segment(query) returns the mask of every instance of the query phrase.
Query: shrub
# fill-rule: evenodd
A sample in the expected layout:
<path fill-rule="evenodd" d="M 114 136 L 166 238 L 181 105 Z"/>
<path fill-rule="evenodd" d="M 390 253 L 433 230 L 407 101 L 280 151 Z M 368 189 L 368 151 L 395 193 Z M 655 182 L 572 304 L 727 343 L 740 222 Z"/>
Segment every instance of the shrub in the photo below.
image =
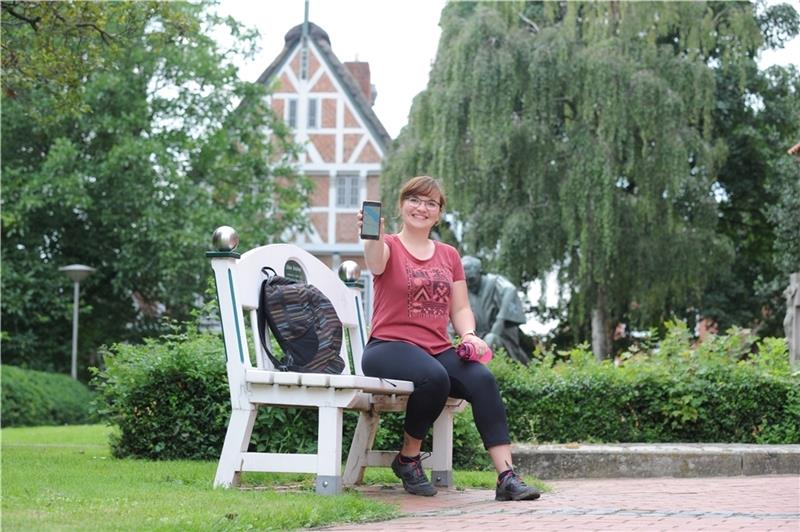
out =
<path fill-rule="evenodd" d="M 215 334 L 189 331 L 146 340 L 143 344 L 116 344 L 102 351 L 107 369 L 95 372 L 94 383 L 105 405 L 98 410 L 109 422 L 119 427 L 119 431 L 111 436 L 112 453 L 117 457 L 134 457 L 154 459 L 217 459 L 221 451 L 230 414 L 230 397 L 226 374 L 224 348 L 221 338 Z M 317 415 L 314 411 L 300 409 L 259 409 L 250 448 L 263 452 L 311 452 L 316 446 Z"/>
<path fill-rule="evenodd" d="M 230 411 L 228 389 L 225 376 L 224 350 L 220 339 L 214 334 L 185 333 L 166 336 L 158 340 L 150 339 L 139 345 L 117 344 L 103 350 L 106 369 L 96 373 L 93 383 L 102 397 L 105 406 L 98 411 L 120 429 L 112 435 L 112 453 L 118 457 L 137 457 L 155 459 L 207 459 L 219 456 Z"/>
<path fill-rule="evenodd" d="M 103 351 L 107 369 L 97 372 L 93 382 L 101 395 L 104 405 L 100 410 L 107 420 L 120 428 L 118 434 L 112 435 L 112 453 L 118 457 L 137 457 L 155 459 L 217 459 L 221 450 L 230 413 L 230 397 L 228 389 L 222 340 L 217 335 L 192 331 L 148 340 L 139 345 L 117 344 Z M 260 452 L 284 452 L 307 453 L 316 451 L 318 418 L 316 410 L 293 408 L 261 408 L 257 417 L 249 447 Z M 480 440 L 468 410 L 457 416 L 454 429 L 455 457 L 459 466 L 481 465 Z M 402 417 L 385 413 L 376 438 L 376 448 L 399 449 L 402 442 Z M 347 412 L 344 417 L 343 447 L 348 448 L 357 424 L 358 413 Z"/>
<path fill-rule="evenodd" d="M 657 352 L 634 351 L 624 354 L 622 366 L 597 362 L 585 345 L 560 354 L 545 353 L 540 363 L 525 367 L 499 354 L 491 363 L 505 403 L 513 442 L 689 442 L 800 443 L 800 378 L 789 369 L 784 339 L 766 339 L 755 345 L 752 338 L 735 330 L 694 347 L 682 323 L 670 324 Z M 188 331 L 137 345 L 118 344 L 105 351 L 106 369 L 96 374 L 95 382 L 105 404 L 103 414 L 120 429 L 111 446 L 115 455 L 164 459 L 218 459 L 231 409 L 221 340 L 217 335 Z M 264 408 L 259 411 L 250 447 L 261 452 L 312 452 L 316 449 L 317 417 L 316 410 Z M 457 415 L 454 428 L 454 462 L 458 468 L 482 468 L 490 466 L 469 409 Z M 402 445 L 403 414 L 384 414 L 376 437 L 375 448 L 397 449 Z M 358 415 L 350 411 L 344 415 L 344 448 L 349 448 Z M 422 447 L 430 449 L 430 439 Z"/>
<path fill-rule="evenodd" d="M 2 364 L 2 411 L 1 418 L 3 427 L 16 426 L 56 425 L 89 423 L 95 421 L 92 405 L 94 396 L 85 385 L 67 375 L 37 371 Z"/>
<path fill-rule="evenodd" d="M 498 379 L 508 410 L 512 439 L 518 441 L 567 442 L 717 442 L 740 443 L 800 443 L 800 378 L 790 372 L 785 339 L 767 339 L 757 344 L 745 331 L 733 329 L 698 346 L 692 346 L 683 323 L 669 323 L 667 335 L 655 353 L 634 352 L 623 355 L 624 364 L 616 368 L 609 360 L 599 364 L 584 345 L 562 355 L 563 362 L 555 362 L 555 355 L 546 356 L 541 364 L 527 369 L 502 357 L 491 364 Z"/>

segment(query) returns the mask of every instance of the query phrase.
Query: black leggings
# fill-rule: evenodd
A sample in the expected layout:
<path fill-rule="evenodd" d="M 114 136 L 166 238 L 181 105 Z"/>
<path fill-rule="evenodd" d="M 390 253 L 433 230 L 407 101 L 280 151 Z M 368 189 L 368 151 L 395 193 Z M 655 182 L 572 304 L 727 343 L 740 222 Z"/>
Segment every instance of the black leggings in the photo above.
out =
<path fill-rule="evenodd" d="M 365 349 L 362 360 L 362 369 L 366 376 L 413 381 L 415 388 L 408 401 L 404 427 L 407 434 L 418 439 L 423 439 L 443 409 L 448 396 L 464 399 L 471 403 L 474 420 L 486 448 L 510 443 L 506 414 L 494 376 L 484 365 L 474 362 L 466 362 L 460 359 L 453 348 L 433 357 L 417 346 L 405 342 L 371 339 Z"/>

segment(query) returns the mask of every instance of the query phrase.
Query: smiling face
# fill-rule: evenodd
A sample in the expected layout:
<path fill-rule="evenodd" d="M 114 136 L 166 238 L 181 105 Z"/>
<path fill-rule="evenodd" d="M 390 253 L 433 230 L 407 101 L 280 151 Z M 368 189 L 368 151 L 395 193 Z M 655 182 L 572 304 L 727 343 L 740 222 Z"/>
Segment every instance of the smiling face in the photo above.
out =
<path fill-rule="evenodd" d="M 399 208 L 402 221 L 405 227 L 414 228 L 429 231 L 440 220 L 445 200 L 438 182 L 429 176 L 419 176 L 408 181 L 401 191 Z"/>
<path fill-rule="evenodd" d="M 426 229 L 430 230 L 439 220 L 441 211 L 439 204 L 441 198 L 435 196 L 410 196 L 403 201 L 401 208 L 401 216 L 404 225 L 421 229 Z"/>

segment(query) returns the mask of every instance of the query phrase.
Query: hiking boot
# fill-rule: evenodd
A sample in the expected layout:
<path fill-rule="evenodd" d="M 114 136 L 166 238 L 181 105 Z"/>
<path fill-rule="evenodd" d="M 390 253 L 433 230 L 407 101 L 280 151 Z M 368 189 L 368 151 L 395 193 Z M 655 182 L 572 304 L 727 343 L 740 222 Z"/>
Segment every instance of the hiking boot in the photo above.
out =
<path fill-rule="evenodd" d="M 405 490 L 410 494 L 424 496 L 434 496 L 437 492 L 436 488 L 430 483 L 425 474 L 421 463 L 422 459 L 420 455 L 407 463 L 400 462 L 400 455 L 398 452 L 391 465 L 392 470 L 402 481 Z"/>
<path fill-rule="evenodd" d="M 500 501 L 507 501 L 511 500 L 515 501 L 530 500 L 534 500 L 540 498 L 540 492 L 536 489 L 525 484 L 521 477 L 512 470 L 498 484 L 496 488 L 496 495 L 495 500 Z"/>

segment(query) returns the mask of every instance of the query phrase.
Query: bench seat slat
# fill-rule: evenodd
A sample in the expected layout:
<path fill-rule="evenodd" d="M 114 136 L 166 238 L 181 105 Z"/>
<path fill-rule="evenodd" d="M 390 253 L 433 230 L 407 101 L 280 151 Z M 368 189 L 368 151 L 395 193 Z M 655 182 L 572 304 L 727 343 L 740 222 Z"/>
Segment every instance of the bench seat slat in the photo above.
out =
<path fill-rule="evenodd" d="M 247 382 L 255 384 L 275 384 L 291 386 L 329 387 L 345 389 L 357 389 L 372 393 L 408 395 L 414 391 L 413 383 L 408 381 L 353 375 L 339 375 L 274 371 L 254 369 L 247 369 L 245 378 Z"/>
<path fill-rule="evenodd" d="M 386 394 L 409 394 L 413 392 L 414 386 L 412 382 L 408 381 L 392 379 L 380 379 L 375 377 L 371 377 L 354 375 L 330 375 L 331 386 L 339 388 L 356 388 L 368 392 Z"/>
<path fill-rule="evenodd" d="M 301 384 L 307 386 L 316 386 L 325 387 L 329 386 L 329 379 L 330 375 L 326 374 L 312 373 L 306 373 L 300 375 Z"/>
<path fill-rule="evenodd" d="M 248 383 L 263 384 L 273 384 L 274 375 L 279 372 L 271 371 L 251 369 L 246 370 L 245 379 Z"/>
<path fill-rule="evenodd" d="M 273 376 L 273 383 L 277 384 L 286 385 L 299 385 L 301 380 L 302 374 L 294 372 L 275 372 Z"/>

